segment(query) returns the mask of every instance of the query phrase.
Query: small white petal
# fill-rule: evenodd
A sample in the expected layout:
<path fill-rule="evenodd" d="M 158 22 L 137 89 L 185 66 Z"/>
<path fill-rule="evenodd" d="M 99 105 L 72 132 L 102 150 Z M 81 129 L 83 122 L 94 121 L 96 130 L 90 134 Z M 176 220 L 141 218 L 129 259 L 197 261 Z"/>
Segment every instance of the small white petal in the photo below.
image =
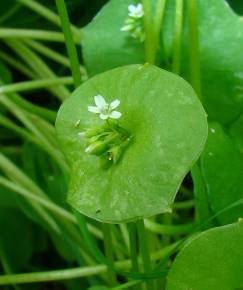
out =
<path fill-rule="evenodd" d="M 112 101 L 109 107 L 112 111 L 114 109 L 117 108 L 120 104 L 120 100 L 116 99 L 117 100 Z"/>
<path fill-rule="evenodd" d="M 128 6 L 128 9 L 130 13 L 134 13 L 136 10 L 136 6 L 132 4 Z"/>
<path fill-rule="evenodd" d="M 96 106 L 100 109 L 102 109 L 106 108 L 107 104 L 103 96 L 99 95 L 95 96 L 94 97 L 95 102 Z"/>
<path fill-rule="evenodd" d="M 105 120 L 109 118 L 109 116 L 105 114 L 100 113 L 102 114 L 99 115 L 102 120 Z"/>
<path fill-rule="evenodd" d="M 117 111 L 114 111 L 110 113 L 109 117 L 113 119 L 119 119 L 120 118 L 122 114 L 121 113 Z"/>
<path fill-rule="evenodd" d="M 95 113 L 97 113 L 95 114 L 100 113 L 100 109 L 98 107 L 92 106 L 88 106 L 88 111 L 90 112 Z"/>

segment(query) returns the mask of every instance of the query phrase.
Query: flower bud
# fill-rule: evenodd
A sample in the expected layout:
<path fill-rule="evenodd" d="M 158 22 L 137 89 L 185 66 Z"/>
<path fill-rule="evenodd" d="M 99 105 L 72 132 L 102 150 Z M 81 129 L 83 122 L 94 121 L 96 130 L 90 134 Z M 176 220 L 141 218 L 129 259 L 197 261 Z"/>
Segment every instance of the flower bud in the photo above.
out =
<path fill-rule="evenodd" d="M 107 151 L 107 144 L 105 142 L 101 141 L 97 141 L 93 143 L 88 146 L 85 150 L 85 152 L 92 155 L 96 155 L 98 156 L 102 154 Z"/>
<path fill-rule="evenodd" d="M 110 149 L 109 149 L 108 153 L 109 155 L 108 159 L 113 161 L 114 164 L 116 164 L 119 160 L 121 156 L 122 152 L 122 150 L 120 146 L 116 146 L 114 147 Z"/>

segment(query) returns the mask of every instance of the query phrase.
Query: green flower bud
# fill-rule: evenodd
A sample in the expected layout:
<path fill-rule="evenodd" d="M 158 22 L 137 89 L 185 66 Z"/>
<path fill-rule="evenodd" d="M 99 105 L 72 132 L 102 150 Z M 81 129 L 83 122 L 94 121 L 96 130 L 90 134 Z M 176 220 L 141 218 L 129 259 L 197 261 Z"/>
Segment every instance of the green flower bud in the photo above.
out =
<path fill-rule="evenodd" d="M 99 127 L 100 128 L 89 129 L 83 132 L 81 132 L 80 131 L 79 136 L 87 138 L 90 138 L 100 134 L 104 131 L 104 129 Z"/>
<path fill-rule="evenodd" d="M 122 154 L 122 150 L 123 151 L 120 146 L 116 146 L 108 150 L 108 159 L 113 161 L 114 164 L 116 164 L 119 160 Z"/>
<path fill-rule="evenodd" d="M 105 142 L 101 141 L 97 141 L 93 143 L 88 146 L 85 150 L 85 152 L 89 154 L 94 155 L 100 156 L 101 155 L 107 151 L 107 144 Z"/>

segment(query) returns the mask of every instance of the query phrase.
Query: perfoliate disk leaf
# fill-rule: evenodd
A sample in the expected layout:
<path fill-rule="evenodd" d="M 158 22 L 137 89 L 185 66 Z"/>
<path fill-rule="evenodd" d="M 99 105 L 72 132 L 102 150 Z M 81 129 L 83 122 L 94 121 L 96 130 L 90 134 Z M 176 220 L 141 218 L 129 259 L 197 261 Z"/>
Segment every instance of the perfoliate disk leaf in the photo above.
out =
<path fill-rule="evenodd" d="M 185 246 L 179 253 L 174 262 L 168 276 L 167 285 L 166 290 L 214 290 L 218 289 L 223 290 L 233 290 L 242 289 L 243 281 L 242 269 L 243 267 L 243 222 L 240 221 L 236 223 L 229 225 L 208 230 L 191 238 Z"/>
<path fill-rule="evenodd" d="M 71 179 L 68 197 L 68 202 L 78 211 L 97 220 L 116 223 L 128 221 L 170 211 L 176 193 L 184 177 L 198 158 L 204 146 L 207 135 L 207 126 L 206 115 L 200 102 L 191 87 L 182 78 L 151 65 L 129 65 L 105 72 L 90 79 L 76 90 L 71 97 L 64 102 L 60 109 L 57 117 L 56 126 L 59 142 L 71 166 Z M 102 169 L 99 164 L 99 157 L 85 153 L 86 141 L 84 137 L 79 136 L 79 132 L 99 126 L 105 123 L 98 116 L 88 111 L 88 106 L 94 104 L 94 97 L 98 95 L 102 95 L 108 103 L 116 99 L 120 100 L 119 111 L 123 114 L 118 122 L 120 126 L 128 131 L 132 136 L 132 140 L 118 162 L 107 169 Z"/>
<path fill-rule="evenodd" d="M 238 148 L 236 142 L 231 136 L 227 134 L 220 124 L 216 123 L 211 123 L 209 127 L 209 134 L 206 146 L 201 158 L 201 168 L 207 191 L 208 197 L 212 210 L 216 213 L 224 209 L 228 206 L 242 199 L 243 199 L 243 155 Z M 242 215 L 243 205 L 237 206 L 221 214 L 217 218 L 224 224 L 236 221 Z"/>

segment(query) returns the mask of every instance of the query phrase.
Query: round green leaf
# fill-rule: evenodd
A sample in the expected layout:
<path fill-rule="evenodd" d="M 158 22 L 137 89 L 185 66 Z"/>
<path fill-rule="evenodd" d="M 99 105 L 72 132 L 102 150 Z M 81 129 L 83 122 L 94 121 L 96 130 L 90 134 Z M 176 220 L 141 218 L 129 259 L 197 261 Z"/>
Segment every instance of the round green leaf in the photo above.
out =
<path fill-rule="evenodd" d="M 243 282 L 242 267 L 243 269 L 243 222 L 241 221 L 237 223 L 209 230 L 193 237 L 180 252 L 176 258 L 169 273 L 166 290 L 214 290 L 218 289 L 223 290 L 232 290 L 241 289 Z"/>
<path fill-rule="evenodd" d="M 207 134 L 207 128 L 206 115 L 197 97 L 189 84 L 177 76 L 151 65 L 129 65 L 106 72 L 96 76 L 85 83 L 76 90 L 70 98 L 65 101 L 59 111 L 56 123 L 58 138 L 61 146 L 70 164 L 72 170 L 68 198 L 69 203 L 78 211 L 90 217 L 103 221 L 119 223 L 170 211 L 176 193 L 184 177 L 198 158 L 204 146 Z M 123 116 L 119 119 L 119 124 L 133 135 L 133 139 L 127 148 L 119 162 L 108 169 L 101 169 L 99 165 L 99 158 L 85 153 L 86 141 L 77 134 L 87 128 L 92 128 L 104 123 L 98 116 L 88 112 L 87 107 L 93 104 L 93 97 L 100 94 L 109 102 L 117 98 L 121 101 L 119 109 Z"/>

